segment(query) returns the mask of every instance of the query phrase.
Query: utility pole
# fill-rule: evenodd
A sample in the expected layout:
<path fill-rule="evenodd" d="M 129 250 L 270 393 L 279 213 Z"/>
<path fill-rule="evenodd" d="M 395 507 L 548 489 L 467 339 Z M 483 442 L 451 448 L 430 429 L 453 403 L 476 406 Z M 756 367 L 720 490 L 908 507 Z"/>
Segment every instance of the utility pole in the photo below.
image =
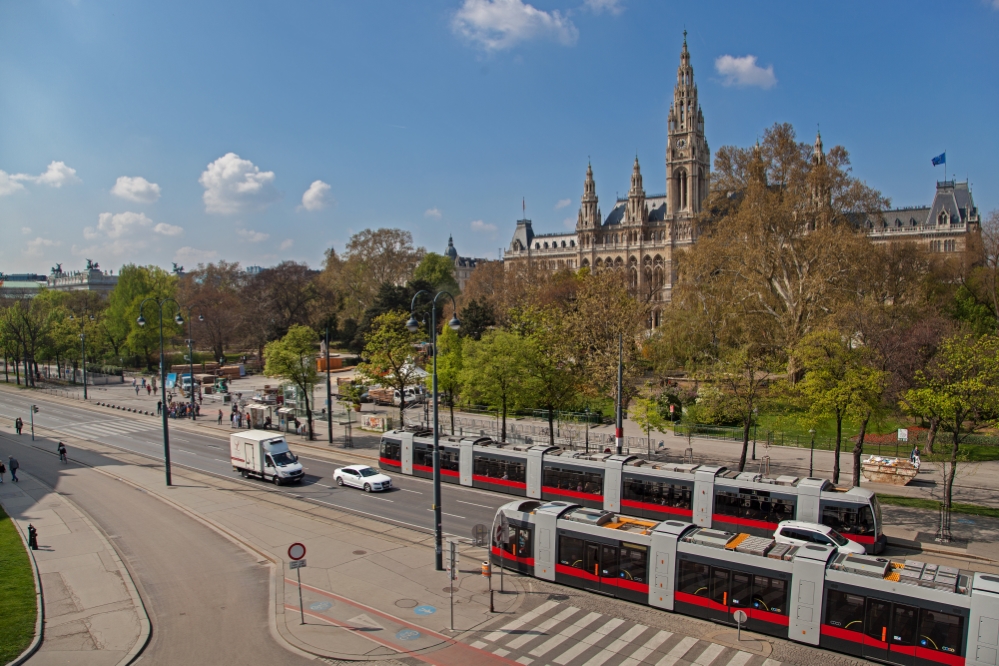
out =
<path fill-rule="evenodd" d="M 623 455 L 623 354 L 623 334 L 619 333 L 619 360 L 617 382 L 617 408 L 615 437 L 616 443 L 616 451 L 618 455 Z"/>
<path fill-rule="evenodd" d="M 327 400 L 327 415 L 328 437 L 328 442 L 331 446 L 333 442 L 332 427 L 332 408 L 330 362 L 329 354 L 330 334 L 329 322 L 327 320 L 325 331 L 325 354 L 326 376 Z"/>

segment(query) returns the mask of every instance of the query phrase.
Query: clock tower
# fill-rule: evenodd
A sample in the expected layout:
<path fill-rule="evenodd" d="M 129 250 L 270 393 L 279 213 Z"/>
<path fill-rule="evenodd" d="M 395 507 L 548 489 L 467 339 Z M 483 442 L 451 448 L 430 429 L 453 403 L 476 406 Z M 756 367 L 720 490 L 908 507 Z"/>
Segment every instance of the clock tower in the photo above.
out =
<path fill-rule="evenodd" d="M 668 135 L 666 153 L 666 184 L 668 214 L 675 220 L 674 239 L 679 240 L 694 240 L 690 236 L 690 219 L 701 211 L 701 206 L 708 192 L 710 168 L 710 153 L 704 133 L 704 118 L 700 107 L 684 30 L 684 39 L 674 92 L 674 98 L 668 116 Z"/>

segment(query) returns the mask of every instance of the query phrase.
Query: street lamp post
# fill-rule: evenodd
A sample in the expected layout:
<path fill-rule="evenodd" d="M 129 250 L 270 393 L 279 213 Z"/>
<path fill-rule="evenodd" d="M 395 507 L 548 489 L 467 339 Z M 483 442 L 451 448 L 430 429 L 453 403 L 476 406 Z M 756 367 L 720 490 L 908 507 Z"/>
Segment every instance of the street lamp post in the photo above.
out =
<path fill-rule="evenodd" d="M 332 408 L 331 375 L 329 354 L 330 334 L 330 326 L 328 320 L 325 329 L 325 364 L 326 368 L 327 410 L 328 442 L 331 446 L 333 442 L 332 431 Z"/>
<path fill-rule="evenodd" d="M 588 406 L 584 408 L 585 418 L 585 451 L 588 455 L 589 451 L 589 440 L 588 435 L 590 419 L 590 410 Z"/>
<path fill-rule="evenodd" d="M 189 337 L 187 341 L 189 349 L 190 392 L 191 416 L 192 420 L 196 420 L 195 389 L 195 384 L 193 368 L 193 323 L 192 308 L 188 308 Z M 198 321 L 204 322 L 204 315 L 198 314 Z"/>
<path fill-rule="evenodd" d="M 175 299 L 168 297 L 161 300 L 149 297 L 144 299 L 140 304 L 140 312 L 137 322 L 140 327 L 145 325 L 146 321 L 143 315 L 144 304 L 149 301 L 155 303 L 159 310 L 160 375 L 162 387 L 164 391 L 161 411 L 162 419 L 164 454 L 166 484 L 169 488 L 172 484 L 171 475 L 169 441 L 168 414 L 168 405 L 166 397 L 166 374 L 163 327 L 163 306 L 172 301 L 176 307 L 175 322 L 182 326 L 184 322 L 179 304 Z"/>
<path fill-rule="evenodd" d="M 456 315 L 457 310 L 454 298 L 451 294 L 445 291 L 439 291 L 433 298 L 431 305 L 431 342 L 433 357 L 432 392 L 433 410 L 433 504 L 435 527 L 435 560 L 436 570 L 444 571 L 443 556 L 440 456 L 439 437 L 438 404 L 437 346 L 436 307 L 437 300 L 442 294 L 451 299 L 455 312 L 448 324 L 451 329 L 457 331 L 461 325 Z M 406 323 L 406 328 L 412 332 L 419 330 L 419 323 L 415 317 L 415 308 L 416 298 L 422 294 L 430 295 L 426 290 L 420 290 L 413 297 L 411 304 L 411 317 Z"/>
<path fill-rule="evenodd" d="M 757 426 L 758 408 L 754 407 L 753 412 L 754 421 L 753 422 L 753 439 L 752 456 L 752 460 L 756 461 L 756 444 Z"/>
<path fill-rule="evenodd" d="M 809 477 L 813 477 L 814 456 L 814 452 L 815 436 L 816 432 L 814 428 L 809 430 L 811 438 L 810 447 L 810 458 Z"/>
<path fill-rule="evenodd" d="M 86 360 L 86 355 L 85 340 L 86 342 L 85 327 L 86 323 L 84 320 L 80 325 L 80 332 L 79 336 L 81 341 L 81 360 L 83 380 L 84 398 L 86 401 L 88 398 Z M 72 321 L 76 320 L 74 316 L 70 315 L 69 319 Z M 89 315 L 90 321 L 94 321 L 94 315 Z"/>

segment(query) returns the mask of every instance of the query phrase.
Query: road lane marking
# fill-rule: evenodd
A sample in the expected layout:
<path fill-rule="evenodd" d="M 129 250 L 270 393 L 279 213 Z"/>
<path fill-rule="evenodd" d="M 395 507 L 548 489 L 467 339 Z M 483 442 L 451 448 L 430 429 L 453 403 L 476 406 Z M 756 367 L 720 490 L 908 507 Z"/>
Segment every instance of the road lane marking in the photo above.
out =
<path fill-rule="evenodd" d="M 421 492 L 402 488 L 398 488 L 396 489 L 404 492 L 408 492 L 418 494 L 424 494 Z"/>
<path fill-rule="evenodd" d="M 520 618 L 491 633 L 483 638 L 484 640 L 494 642 L 509 635 L 512 632 L 529 623 L 557 605 L 557 602 L 552 601 L 548 601 L 535 609 L 525 614 Z"/>
<path fill-rule="evenodd" d="M 394 500 L 392 500 L 385 498 L 377 497 L 369 493 L 365 493 L 364 497 L 365 496 L 371 499 L 375 499 L 381 501 L 394 502 Z"/>
<path fill-rule="evenodd" d="M 442 511 L 442 515 L 444 515 L 453 517 L 461 519 L 467 519 L 466 517 L 448 513 Z M 426 509 L 429 511 L 434 511 L 434 509 L 430 508 L 432 509 Z"/>

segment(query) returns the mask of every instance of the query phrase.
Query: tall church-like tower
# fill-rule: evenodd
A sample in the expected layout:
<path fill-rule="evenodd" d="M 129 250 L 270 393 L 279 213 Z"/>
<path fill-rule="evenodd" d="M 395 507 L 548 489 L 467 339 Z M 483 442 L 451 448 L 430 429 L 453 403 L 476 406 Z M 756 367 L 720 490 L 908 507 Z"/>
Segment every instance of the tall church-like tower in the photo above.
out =
<path fill-rule="evenodd" d="M 704 117 L 698 102 L 697 88 L 687 46 L 685 30 L 673 101 L 668 116 L 668 136 L 666 154 L 667 200 L 668 213 L 675 218 L 686 218 L 686 224 L 679 223 L 675 240 L 694 240 L 688 236 L 690 227 L 689 219 L 699 213 L 709 188 L 710 154 L 704 131 Z"/>

